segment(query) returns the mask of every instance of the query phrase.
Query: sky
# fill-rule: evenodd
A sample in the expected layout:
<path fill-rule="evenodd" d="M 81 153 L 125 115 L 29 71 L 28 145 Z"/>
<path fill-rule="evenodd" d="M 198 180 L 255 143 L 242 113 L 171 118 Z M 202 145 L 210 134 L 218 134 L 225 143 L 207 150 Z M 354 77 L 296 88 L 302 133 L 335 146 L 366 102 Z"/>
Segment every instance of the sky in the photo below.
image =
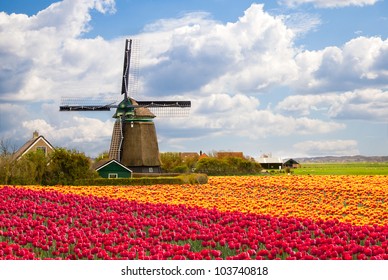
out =
<path fill-rule="evenodd" d="M 195 152 L 238 151 L 252 157 L 268 154 L 281 158 L 298 157 L 357 155 L 388 155 L 388 0 L 279 0 L 275 1 L 219 0 L 165 0 L 66 0 L 60 1 L 0 0 L 0 139 L 10 140 L 16 149 L 31 138 L 33 130 L 37 130 L 54 146 L 79 150 L 92 158 L 109 149 L 114 120 L 112 112 L 59 112 L 61 97 L 120 99 L 121 81 L 125 39 L 134 38 L 140 47 L 134 58 L 138 65 L 137 82 L 132 93 L 137 100 L 191 100 L 192 106 L 188 118 L 158 117 L 154 119 L 161 152 Z"/>

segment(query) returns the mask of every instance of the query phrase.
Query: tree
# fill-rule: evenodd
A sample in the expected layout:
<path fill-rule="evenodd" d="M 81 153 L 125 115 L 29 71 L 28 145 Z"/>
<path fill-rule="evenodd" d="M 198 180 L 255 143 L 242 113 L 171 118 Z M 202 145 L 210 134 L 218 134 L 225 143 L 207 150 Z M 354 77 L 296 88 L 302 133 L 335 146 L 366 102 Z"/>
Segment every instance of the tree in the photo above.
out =
<path fill-rule="evenodd" d="M 79 152 L 75 150 L 69 150 L 62 148 L 58 148 L 50 155 L 50 161 L 47 172 L 45 176 L 44 184 L 51 185 L 55 185 L 59 184 L 66 185 L 72 185 L 76 180 L 80 179 L 84 179 L 96 177 L 96 172 L 91 169 L 91 162 L 84 154 Z"/>
<path fill-rule="evenodd" d="M 13 164 L 12 165 L 13 158 L 13 154 L 16 150 L 16 148 L 12 145 L 10 140 L 2 138 L 1 140 L 0 138 L 0 183 L 3 184 L 9 184 L 10 182 L 10 178 L 12 174 Z"/>
<path fill-rule="evenodd" d="M 224 160 L 212 157 L 206 157 L 208 158 L 203 158 L 199 160 L 196 167 L 195 172 L 201 173 L 205 173 L 209 175 L 225 175 L 230 172 L 228 172 L 228 164 Z"/>
<path fill-rule="evenodd" d="M 186 157 L 183 161 L 184 165 L 187 166 L 187 171 L 192 172 L 190 171 L 194 170 L 199 158 L 199 155 L 195 155 L 195 156 Z"/>
<path fill-rule="evenodd" d="M 161 166 L 162 170 L 163 170 L 168 173 L 175 172 L 174 169 L 179 166 L 181 166 L 183 162 L 179 153 L 167 152 L 166 153 L 162 153 L 160 154 Z"/>
<path fill-rule="evenodd" d="M 109 152 L 107 151 L 105 151 L 101 153 L 97 156 L 96 161 L 97 162 L 104 159 L 108 159 L 109 157 Z"/>
<path fill-rule="evenodd" d="M 206 157 L 208 158 L 203 158 L 198 161 L 195 171 L 201 173 L 205 173 L 209 175 L 247 175 L 256 174 L 260 172 L 261 168 L 260 164 L 256 162 L 242 158 L 236 157 L 229 157 L 221 159 L 212 157 Z"/>
<path fill-rule="evenodd" d="M 18 160 L 13 162 L 14 168 L 12 172 L 12 176 L 11 181 L 14 184 L 22 184 L 20 185 L 29 184 L 39 184 L 39 185 L 43 183 L 43 179 L 47 171 L 48 167 L 48 159 L 43 151 L 38 150 L 36 151 L 27 153 L 27 154 Z"/>
<path fill-rule="evenodd" d="M 161 163 L 161 167 L 165 172 L 172 173 L 185 173 L 190 172 L 194 169 L 199 157 L 198 155 L 194 156 L 192 155 L 182 158 L 181 153 L 173 152 L 166 152 L 160 154 Z"/>

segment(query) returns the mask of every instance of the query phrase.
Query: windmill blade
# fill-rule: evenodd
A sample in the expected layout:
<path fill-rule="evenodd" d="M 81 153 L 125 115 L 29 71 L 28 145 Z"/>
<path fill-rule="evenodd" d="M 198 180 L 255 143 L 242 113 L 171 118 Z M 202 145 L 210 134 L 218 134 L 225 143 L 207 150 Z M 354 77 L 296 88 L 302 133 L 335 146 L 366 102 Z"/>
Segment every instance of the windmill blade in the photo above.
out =
<path fill-rule="evenodd" d="M 138 82 L 139 78 L 140 60 L 140 40 L 136 39 L 132 39 L 131 54 L 131 64 L 129 70 L 128 92 L 129 97 L 137 97 L 138 93 Z"/>
<path fill-rule="evenodd" d="M 192 107 L 191 106 L 191 101 L 136 101 L 140 106 L 145 107 L 151 108 L 154 107 L 165 107 L 163 108 L 169 107 L 188 108 Z"/>
<path fill-rule="evenodd" d="M 113 108 L 117 107 L 117 101 L 115 100 L 111 100 L 99 98 L 73 98 L 63 97 L 62 99 L 61 97 L 60 111 L 110 111 L 111 108 Z"/>
<path fill-rule="evenodd" d="M 150 107 L 149 109 L 155 116 L 159 118 L 162 117 L 168 118 L 173 117 L 188 117 L 190 112 L 190 108 L 184 107 Z"/>
<path fill-rule="evenodd" d="M 124 61 L 123 65 L 122 84 L 121 94 L 123 95 L 124 93 L 124 98 L 127 99 L 128 95 L 128 88 L 129 74 L 130 62 L 131 56 L 131 52 L 132 40 L 128 40 L 127 38 L 125 45 Z"/>
<path fill-rule="evenodd" d="M 124 94 L 124 98 L 126 99 L 131 96 L 134 96 L 137 90 L 138 81 L 139 67 L 139 49 L 140 49 L 138 40 L 131 39 L 127 39 L 125 45 L 124 61 L 123 65 L 122 84 L 121 94 Z"/>
<path fill-rule="evenodd" d="M 137 101 L 138 105 L 139 106 L 147 108 L 154 114 L 158 117 L 187 117 L 189 114 L 191 106 L 191 101 Z"/>

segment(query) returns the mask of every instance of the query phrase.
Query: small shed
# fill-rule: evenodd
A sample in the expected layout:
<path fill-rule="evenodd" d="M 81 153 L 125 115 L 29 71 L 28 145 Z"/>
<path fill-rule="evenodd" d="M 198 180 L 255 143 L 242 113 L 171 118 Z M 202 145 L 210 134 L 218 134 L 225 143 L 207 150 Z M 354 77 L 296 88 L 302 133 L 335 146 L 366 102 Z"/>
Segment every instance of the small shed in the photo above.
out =
<path fill-rule="evenodd" d="M 281 159 L 279 158 L 265 157 L 261 157 L 256 160 L 256 161 L 260 163 L 261 167 L 265 169 L 281 169 L 281 168 L 283 165 L 283 163 Z"/>
<path fill-rule="evenodd" d="M 300 166 L 300 164 L 295 160 L 291 158 L 291 159 L 286 160 L 283 164 L 284 167 L 295 168 L 301 167 Z"/>
<path fill-rule="evenodd" d="M 106 178 L 131 178 L 133 171 L 116 160 L 114 159 L 110 159 L 108 160 L 103 160 L 97 163 L 95 167 L 95 169 L 101 177 Z"/>

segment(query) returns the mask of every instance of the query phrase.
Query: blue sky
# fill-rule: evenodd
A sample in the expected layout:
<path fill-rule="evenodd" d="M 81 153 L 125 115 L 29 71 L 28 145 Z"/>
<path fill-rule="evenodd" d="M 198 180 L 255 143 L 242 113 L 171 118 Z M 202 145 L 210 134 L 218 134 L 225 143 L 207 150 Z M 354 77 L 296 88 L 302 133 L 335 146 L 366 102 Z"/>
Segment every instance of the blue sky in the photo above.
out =
<path fill-rule="evenodd" d="M 139 78 L 135 97 L 139 99 L 179 99 L 193 101 L 189 118 L 155 118 L 160 151 L 241 151 L 253 157 L 266 153 L 281 157 L 337 155 L 388 155 L 388 2 L 381 0 L 281 0 L 275 1 L 193 0 L 189 1 L 81 0 L 47 1 L 5 0 L 0 3 L 0 138 L 11 139 L 18 147 L 32 136 L 32 131 L 39 130 L 53 145 L 79 149 L 92 157 L 108 149 L 113 125 L 112 113 L 64 113 L 58 111 L 61 96 L 78 97 L 102 96 L 106 98 L 119 98 L 124 44 L 126 38 L 135 38 L 140 42 L 139 65 Z"/>

